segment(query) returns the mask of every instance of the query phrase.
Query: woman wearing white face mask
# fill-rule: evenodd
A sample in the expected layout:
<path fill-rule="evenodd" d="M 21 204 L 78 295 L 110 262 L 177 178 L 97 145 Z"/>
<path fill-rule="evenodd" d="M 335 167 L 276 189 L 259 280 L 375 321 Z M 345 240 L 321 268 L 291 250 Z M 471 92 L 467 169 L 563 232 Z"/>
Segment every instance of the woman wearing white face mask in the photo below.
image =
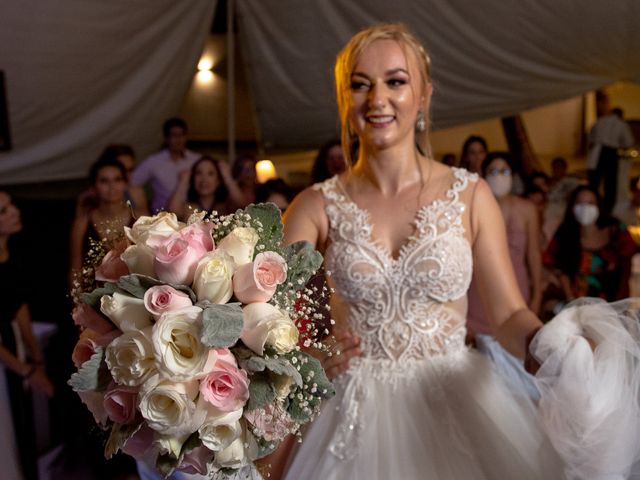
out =
<path fill-rule="evenodd" d="M 612 301 L 628 296 L 628 282 L 630 267 L 630 259 L 636 250 L 635 244 L 622 224 L 615 218 L 601 213 L 599 195 L 589 187 L 581 186 L 572 193 L 569 199 L 564 219 L 546 251 L 544 257 L 545 264 L 558 270 L 562 289 L 567 300 L 585 296 L 602 298 Z"/>
<path fill-rule="evenodd" d="M 541 297 L 541 283 L 542 267 L 541 248 L 539 242 L 539 233 L 540 229 L 535 207 L 531 202 L 511 194 L 512 184 L 512 178 L 511 158 L 507 152 L 493 152 L 488 154 L 481 166 L 481 173 L 489 185 L 500 206 L 506 226 L 510 255 L 520 290 L 530 309 L 537 313 L 540 307 Z M 483 309 L 473 284 L 469 293 L 469 302 L 468 325 L 473 332 L 487 334 L 489 324 L 486 320 Z"/>

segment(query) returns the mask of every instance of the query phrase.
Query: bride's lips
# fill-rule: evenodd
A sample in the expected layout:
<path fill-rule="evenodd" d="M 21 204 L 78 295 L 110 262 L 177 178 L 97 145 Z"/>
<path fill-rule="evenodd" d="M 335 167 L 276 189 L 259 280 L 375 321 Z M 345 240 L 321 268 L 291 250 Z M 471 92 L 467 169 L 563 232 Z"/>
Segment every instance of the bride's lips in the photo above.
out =
<path fill-rule="evenodd" d="M 369 115 L 365 117 L 368 124 L 375 128 L 383 128 L 387 126 L 393 122 L 395 118 L 393 115 Z"/>

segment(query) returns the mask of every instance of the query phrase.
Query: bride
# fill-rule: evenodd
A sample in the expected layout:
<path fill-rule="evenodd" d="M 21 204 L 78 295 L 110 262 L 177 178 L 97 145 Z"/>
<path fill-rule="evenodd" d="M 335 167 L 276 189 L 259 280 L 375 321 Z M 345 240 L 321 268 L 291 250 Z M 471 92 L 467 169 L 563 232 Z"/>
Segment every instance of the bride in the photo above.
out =
<path fill-rule="evenodd" d="M 477 175 L 434 162 L 429 147 L 429 110 L 433 89 L 429 56 L 413 35 L 399 24 L 383 24 L 366 29 L 353 37 L 338 56 L 335 69 L 344 154 L 353 164 L 346 172 L 302 192 L 285 213 L 285 241 L 307 240 L 325 253 L 325 265 L 333 288 L 332 310 L 336 325 L 334 334 L 343 353 L 324 360 L 325 369 L 335 380 L 337 392 L 303 436 L 303 441 L 282 474 L 283 447 L 271 457 L 272 478 L 369 480 L 397 478 L 442 480 L 605 478 L 572 470 L 558 437 L 541 426 L 555 411 L 540 408 L 508 388 L 485 357 L 465 347 L 466 294 L 473 271 L 492 322 L 495 337 L 512 354 L 524 360 L 530 341 L 543 325 L 522 299 L 510 261 L 502 216 L 491 190 Z M 582 355 L 591 355 L 596 344 L 579 335 L 572 334 L 566 345 L 582 348 Z M 553 395 L 558 369 L 538 386 Z M 549 344 L 543 342 L 546 326 L 535 339 L 539 352 Z M 636 452 L 618 466 L 625 475 Z M 630 418 L 637 422 L 637 396 L 629 403 L 634 409 Z M 552 334 L 558 352 L 563 349 L 558 335 Z M 357 158 L 350 159 L 354 140 L 357 144 Z"/>

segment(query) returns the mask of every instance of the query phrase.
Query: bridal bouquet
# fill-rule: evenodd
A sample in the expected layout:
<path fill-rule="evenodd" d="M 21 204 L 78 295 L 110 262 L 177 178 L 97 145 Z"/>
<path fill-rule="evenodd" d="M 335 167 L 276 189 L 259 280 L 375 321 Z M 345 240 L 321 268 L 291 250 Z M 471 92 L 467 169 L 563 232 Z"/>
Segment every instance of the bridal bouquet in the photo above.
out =
<path fill-rule="evenodd" d="M 305 289 L 305 285 L 322 261 L 322 256 L 303 241 L 284 248 L 279 210 L 273 204 L 260 204 L 221 218 L 195 212 L 186 224 L 177 221 L 175 214 L 164 212 L 152 217 L 141 217 L 126 231 L 124 239 L 89 269 L 93 291 L 77 292 L 73 318 L 83 329 L 72 356 L 78 370 L 68 382 L 91 411 L 97 423 L 109 433 L 104 452 L 108 459 L 119 450 L 153 464 L 164 477 L 176 470 L 207 475 L 227 476 L 273 451 L 286 435 L 294 433 L 317 414 L 321 400 L 335 393 L 319 362 L 299 347 L 322 348 L 318 325 L 318 300 L 325 292 Z"/>

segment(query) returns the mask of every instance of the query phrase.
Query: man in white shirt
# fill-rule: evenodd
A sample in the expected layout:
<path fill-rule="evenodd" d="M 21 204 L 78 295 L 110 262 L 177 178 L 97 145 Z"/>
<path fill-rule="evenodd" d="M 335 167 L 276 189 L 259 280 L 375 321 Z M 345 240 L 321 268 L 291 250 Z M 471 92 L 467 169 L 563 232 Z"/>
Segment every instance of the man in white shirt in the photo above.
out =
<path fill-rule="evenodd" d="M 131 178 L 131 194 L 137 205 L 147 206 L 144 186 L 149 185 L 152 190 L 151 213 L 155 213 L 167 207 L 170 198 L 176 188 L 179 175 L 183 170 L 189 170 L 202 155 L 186 149 L 188 128 L 186 122 L 179 118 L 170 118 L 163 123 L 163 131 L 165 146 L 162 150 L 146 158 L 134 171 Z"/>
<path fill-rule="evenodd" d="M 628 148 L 634 145 L 635 141 L 629 125 L 622 118 L 622 112 L 618 109 L 609 110 L 608 100 L 604 97 L 603 102 L 605 114 L 600 117 L 593 126 L 589 135 L 589 155 L 587 161 L 587 165 L 589 176 L 589 183 L 592 188 L 598 190 L 601 182 L 604 178 L 604 195 L 603 206 L 607 214 L 611 212 L 616 201 L 617 189 L 619 156 L 618 150 L 622 148 Z"/>

